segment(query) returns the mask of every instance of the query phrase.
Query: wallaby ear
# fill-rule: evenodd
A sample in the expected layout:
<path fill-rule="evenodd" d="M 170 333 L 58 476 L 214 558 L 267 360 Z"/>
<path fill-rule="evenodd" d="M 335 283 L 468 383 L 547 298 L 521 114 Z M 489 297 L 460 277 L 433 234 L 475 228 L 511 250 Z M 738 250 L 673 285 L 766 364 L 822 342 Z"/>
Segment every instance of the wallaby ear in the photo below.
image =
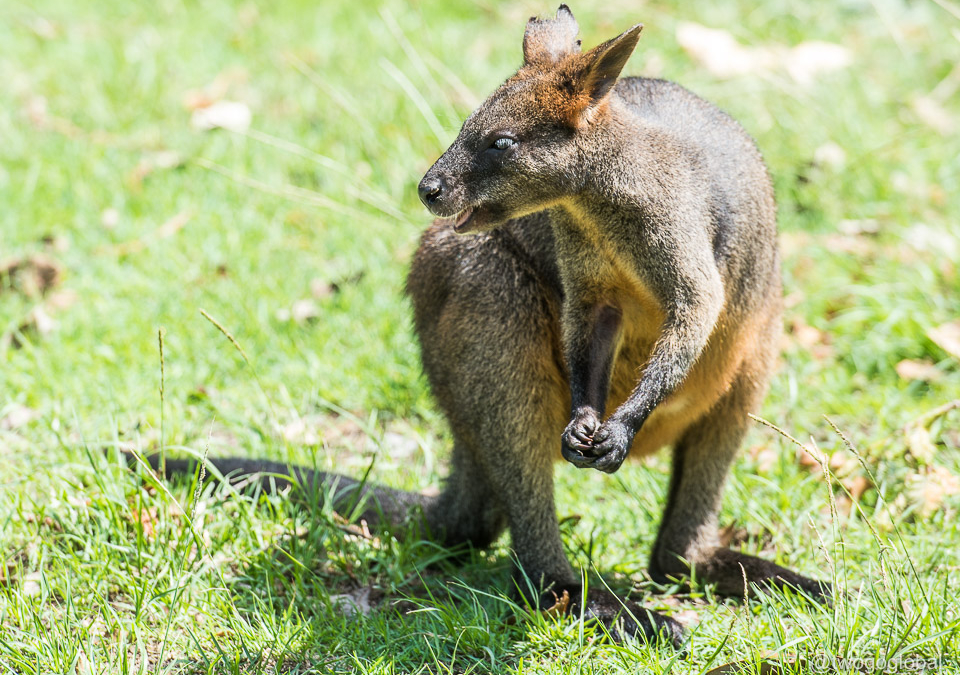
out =
<path fill-rule="evenodd" d="M 587 110 L 594 108 L 604 100 L 612 89 L 624 66 L 636 47 L 643 25 L 638 23 L 620 35 L 592 49 L 583 56 L 586 66 L 580 76 L 580 89 L 588 96 Z"/>
<path fill-rule="evenodd" d="M 550 65 L 569 55 L 580 51 L 580 42 L 577 38 L 579 27 L 572 13 L 567 5 L 561 4 L 554 19 L 540 19 L 532 16 L 526 26 L 523 42 L 524 65 Z"/>

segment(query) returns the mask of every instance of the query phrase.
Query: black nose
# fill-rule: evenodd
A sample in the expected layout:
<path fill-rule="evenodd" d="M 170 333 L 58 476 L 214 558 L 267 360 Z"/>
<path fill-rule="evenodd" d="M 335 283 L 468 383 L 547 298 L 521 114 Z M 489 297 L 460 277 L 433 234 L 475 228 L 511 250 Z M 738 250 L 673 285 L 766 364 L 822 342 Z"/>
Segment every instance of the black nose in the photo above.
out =
<path fill-rule="evenodd" d="M 436 203 L 439 199 L 443 190 L 442 182 L 437 178 L 429 178 L 425 177 L 420 183 L 418 187 L 418 192 L 420 199 L 428 208 Z"/>

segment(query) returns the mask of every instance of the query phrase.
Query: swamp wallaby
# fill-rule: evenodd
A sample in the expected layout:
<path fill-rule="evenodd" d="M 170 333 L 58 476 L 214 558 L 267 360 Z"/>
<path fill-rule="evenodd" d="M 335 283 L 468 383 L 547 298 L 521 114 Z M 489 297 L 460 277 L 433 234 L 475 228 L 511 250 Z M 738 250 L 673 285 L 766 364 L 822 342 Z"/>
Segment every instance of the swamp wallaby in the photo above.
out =
<path fill-rule="evenodd" d="M 565 557 L 554 505 L 553 465 L 561 457 L 576 466 L 613 473 L 629 454 L 639 458 L 667 445 L 673 448 L 673 475 L 648 571 L 658 581 L 691 573 L 716 584 L 718 593 L 742 596 L 745 584 L 793 587 L 825 600 L 831 588 L 773 563 L 718 546 L 717 518 L 724 481 L 749 423 L 748 411 L 759 406 L 775 361 L 781 333 L 781 300 L 774 203 L 768 172 L 751 138 L 729 116 L 674 83 L 618 76 L 640 37 L 640 24 L 589 51 L 581 53 L 577 22 L 563 4 L 553 19 L 529 19 L 523 39 L 523 65 L 466 120 L 458 137 L 421 180 L 418 194 L 438 220 L 424 233 L 407 281 L 425 372 L 453 433 L 452 469 L 441 494 L 429 496 L 365 486 L 359 490 L 371 499 L 365 515 L 370 522 L 398 526 L 415 516 L 428 534 L 448 545 L 487 546 L 508 527 L 519 564 L 517 587 L 535 604 L 547 609 L 557 602 L 606 624 L 615 635 L 664 636 L 676 643 L 682 633 L 677 623 L 591 585 L 585 598 L 580 577 Z M 351 479 L 293 469 L 300 482 L 336 483 L 335 504 L 360 487 Z M 214 460 L 219 471 L 290 473 L 282 463 Z"/>

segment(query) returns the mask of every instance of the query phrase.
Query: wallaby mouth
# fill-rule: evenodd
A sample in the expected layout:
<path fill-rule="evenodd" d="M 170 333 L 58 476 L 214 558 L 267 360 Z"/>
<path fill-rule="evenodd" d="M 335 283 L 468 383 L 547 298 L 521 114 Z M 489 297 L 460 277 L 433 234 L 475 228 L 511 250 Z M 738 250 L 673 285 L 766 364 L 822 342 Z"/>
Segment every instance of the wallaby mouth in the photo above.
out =
<path fill-rule="evenodd" d="M 469 206 L 458 214 L 454 216 L 455 220 L 454 226 L 454 230 L 459 233 L 468 232 L 472 230 L 469 226 L 477 208 L 473 206 Z"/>

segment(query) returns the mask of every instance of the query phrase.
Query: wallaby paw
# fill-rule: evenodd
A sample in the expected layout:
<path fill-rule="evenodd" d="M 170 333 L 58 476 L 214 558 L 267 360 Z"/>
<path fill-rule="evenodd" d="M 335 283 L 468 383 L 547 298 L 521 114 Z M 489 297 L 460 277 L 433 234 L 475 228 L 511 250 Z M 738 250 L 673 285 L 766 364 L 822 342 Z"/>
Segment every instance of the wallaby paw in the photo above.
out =
<path fill-rule="evenodd" d="M 563 456 L 568 461 L 578 466 L 585 461 L 590 461 L 594 458 L 592 454 L 593 440 L 594 435 L 601 426 L 601 422 L 596 411 L 589 407 L 578 409 L 564 431 L 561 439 Z"/>
<path fill-rule="evenodd" d="M 589 428 L 589 417 L 577 415 L 571 422 L 564 433 L 562 441 L 562 453 L 565 459 L 579 468 L 591 468 L 608 473 L 615 473 L 627 457 L 634 435 L 626 425 L 613 419 L 609 419 L 589 435 L 581 434 L 581 430 Z"/>
<path fill-rule="evenodd" d="M 612 639 L 616 642 L 634 639 L 650 642 L 665 641 L 678 650 L 682 645 L 684 638 L 684 629 L 678 622 L 671 618 L 645 608 L 634 602 L 623 599 L 604 589 L 589 589 L 584 605 L 581 587 L 564 590 L 558 597 L 553 591 L 550 595 L 557 600 L 554 607 L 545 611 L 561 613 L 566 611 L 573 617 L 583 616 L 585 621 L 596 621 L 603 625 Z"/>

